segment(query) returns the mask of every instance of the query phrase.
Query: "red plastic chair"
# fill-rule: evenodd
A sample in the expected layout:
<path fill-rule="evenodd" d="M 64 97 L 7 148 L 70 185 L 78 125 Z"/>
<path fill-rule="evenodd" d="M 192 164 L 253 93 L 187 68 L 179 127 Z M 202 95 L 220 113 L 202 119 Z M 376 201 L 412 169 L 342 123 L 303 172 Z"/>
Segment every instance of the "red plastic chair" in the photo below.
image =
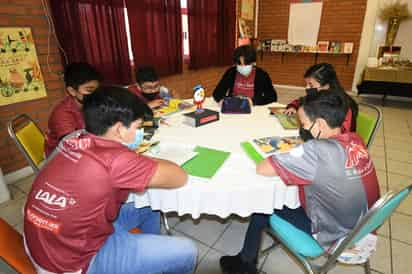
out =
<path fill-rule="evenodd" d="M 0 258 L 4 260 L 4 261 L 18 272 L 24 274 L 35 274 L 36 272 L 29 258 L 25 252 L 22 235 L 18 233 L 15 229 L 2 219 L 0 217 Z"/>

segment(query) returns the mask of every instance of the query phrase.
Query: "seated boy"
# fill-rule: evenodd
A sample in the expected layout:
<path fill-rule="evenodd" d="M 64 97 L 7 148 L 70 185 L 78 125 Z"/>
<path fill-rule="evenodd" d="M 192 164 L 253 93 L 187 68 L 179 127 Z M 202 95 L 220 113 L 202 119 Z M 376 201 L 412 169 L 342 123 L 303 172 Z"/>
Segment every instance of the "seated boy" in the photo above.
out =
<path fill-rule="evenodd" d="M 224 74 L 214 90 L 213 95 L 214 100 L 220 104 L 226 96 L 233 96 L 242 95 L 248 97 L 251 105 L 265 105 L 277 101 L 277 93 L 273 86 L 272 81 L 268 73 L 256 65 L 256 50 L 248 44 L 235 49 L 233 56 L 234 64 Z"/>
<path fill-rule="evenodd" d="M 187 175 L 183 169 L 169 161 L 149 158 L 138 154 L 134 151 L 142 140 L 142 118 L 146 109 L 144 103 L 126 89 L 119 87 L 101 87 L 94 93 L 85 97 L 83 108 L 87 133 L 83 130 L 74 132 L 62 140 L 55 152 L 35 179 L 25 207 L 24 216 L 24 233 L 26 250 L 39 273 L 135 273 L 139 274 L 156 273 L 192 273 L 196 264 L 197 250 L 194 244 L 187 239 L 160 235 L 160 223 L 159 212 L 154 212 L 149 207 L 135 208 L 133 203 L 124 203 L 130 191 L 141 192 L 148 188 L 175 188 L 184 185 L 187 180 Z M 133 234 L 128 231 L 136 227 L 140 228 L 143 233 Z"/>
<path fill-rule="evenodd" d="M 313 96 L 306 96 L 298 110 L 297 114 L 301 122 L 300 135 L 305 142 L 288 153 L 273 155 L 257 165 L 257 173 L 264 176 L 279 176 L 285 184 L 297 185 L 299 189 L 301 207 L 294 209 L 285 208 L 273 211 L 276 214 L 301 230 L 314 236 L 321 245 L 326 248 L 330 246 L 336 241 L 344 237 L 354 228 L 358 221 L 379 198 L 379 186 L 374 166 L 367 150 L 361 138 L 355 133 L 351 132 L 341 133 L 341 126 L 345 118 L 347 107 L 340 94 L 333 90 L 326 92 L 320 92 Z M 225 256 L 221 258 L 220 263 L 224 273 L 257 273 L 256 267 L 263 228 L 268 227 L 270 215 L 260 214 L 253 214 L 247 231 L 242 250 L 235 256 Z"/>
<path fill-rule="evenodd" d="M 137 69 L 136 72 L 136 81 L 137 81 L 136 85 L 132 85 L 128 87 L 129 90 L 141 98 L 142 101 L 146 103 L 149 107 L 153 109 L 162 106 L 164 102 L 163 97 L 164 95 L 171 96 L 171 94 L 169 90 L 163 86 L 160 85 L 159 78 L 154 68 L 149 66 L 145 66 Z"/>
<path fill-rule="evenodd" d="M 60 103 L 55 106 L 49 118 L 48 125 L 48 129 L 46 134 L 45 147 L 45 154 L 47 158 L 56 147 L 61 139 L 68 134 L 76 130 L 83 129 L 85 126 L 81 110 L 82 106 L 83 96 L 91 93 L 98 87 L 101 80 L 100 74 L 90 65 L 86 63 L 72 63 L 65 68 L 64 77 L 67 95 Z"/>

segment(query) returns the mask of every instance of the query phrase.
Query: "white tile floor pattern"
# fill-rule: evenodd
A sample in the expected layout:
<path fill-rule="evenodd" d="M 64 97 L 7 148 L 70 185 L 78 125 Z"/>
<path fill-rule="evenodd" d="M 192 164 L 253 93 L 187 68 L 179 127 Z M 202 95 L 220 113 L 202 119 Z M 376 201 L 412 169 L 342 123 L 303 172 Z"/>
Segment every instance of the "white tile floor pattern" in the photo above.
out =
<path fill-rule="evenodd" d="M 412 147 L 409 143 L 412 136 L 412 102 L 401 102 L 390 100 L 382 108 L 380 99 L 372 98 L 357 97 L 356 100 L 375 104 L 382 109 L 384 116 L 382 125 L 371 149 L 371 154 L 377 170 L 382 194 L 389 189 L 399 189 L 412 183 Z M 186 216 L 181 218 L 172 215 L 169 219 L 174 235 L 188 237 L 195 241 L 199 249 L 198 263 L 195 274 L 210 274 L 221 273 L 218 262 L 221 256 L 227 254 L 235 254 L 240 250 L 247 227 L 247 219 L 242 219 L 235 216 L 224 220 L 219 219 L 212 216 L 203 216 L 198 220 L 193 220 Z M 409 266 L 412 250 L 412 197 L 409 197 L 397 210 L 391 219 L 392 239 L 390 244 L 388 223 L 378 230 L 379 239 L 377 252 L 371 258 L 373 273 L 397 274 L 404 274 L 411 273 Z M 8 202 L 0 204 L 0 216 L 20 231 L 22 230 L 22 208 L 34 177 L 29 177 L 9 186 L 13 199 Z M 280 247 L 260 260 L 261 273 L 270 274 L 305 273 Z M 287 89 L 278 89 L 280 103 L 286 103 L 298 96 L 304 95 L 302 91 Z M 339 266 L 329 273 L 335 274 L 344 273 L 363 273 L 363 268 L 356 266 Z M 262 245 L 267 246 L 272 242 L 268 236 Z M 9 273 L 6 269 L 0 265 L 0 273 Z M 391 272 L 391 256 L 393 260 L 393 272 Z"/>

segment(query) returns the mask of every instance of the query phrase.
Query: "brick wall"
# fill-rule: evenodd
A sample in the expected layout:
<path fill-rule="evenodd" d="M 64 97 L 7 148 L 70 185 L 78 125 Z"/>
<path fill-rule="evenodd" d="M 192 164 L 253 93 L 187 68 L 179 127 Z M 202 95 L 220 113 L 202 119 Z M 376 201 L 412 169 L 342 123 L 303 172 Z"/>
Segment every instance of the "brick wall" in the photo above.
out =
<path fill-rule="evenodd" d="M 27 26 L 31 27 L 34 40 L 36 44 L 37 52 L 41 68 L 46 85 L 47 94 L 46 98 L 19 103 L 0 107 L 0 166 L 5 174 L 27 166 L 26 162 L 14 143 L 9 137 L 7 131 L 7 122 L 16 115 L 24 112 L 37 121 L 44 133 L 47 127 L 47 123 L 50 112 L 53 108 L 64 96 L 64 84 L 60 77 L 54 73 L 50 73 L 46 64 L 48 27 L 46 18 L 43 11 L 41 0 L 0 0 L 0 26 Z M 205 87 L 207 95 L 211 95 L 215 86 L 226 68 L 211 68 L 191 71 L 185 68 L 183 74 L 166 77 L 161 80 L 164 84 L 174 90 L 179 97 L 188 98 L 192 96 L 192 89 L 194 85 L 201 83 Z M 52 38 L 51 51 L 49 58 L 49 63 L 53 72 L 62 72 L 62 66 L 60 56 L 56 45 Z"/>
<path fill-rule="evenodd" d="M 46 18 L 42 7 L 41 0 L 0 0 L 0 26 L 18 26 L 31 27 L 34 40 L 36 45 L 38 57 L 43 76 L 45 80 L 47 94 L 48 96 L 42 99 L 34 100 L 0 107 L 0 166 L 5 174 L 6 173 L 17 170 L 28 165 L 13 142 L 8 136 L 7 129 L 7 122 L 14 116 L 21 113 L 25 113 L 38 122 L 43 131 L 45 130 L 49 113 L 53 107 L 64 95 L 64 85 L 58 74 L 49 72 L 46 63 L 48 26 Z M 61 72 L 62 68 L 60 56 L 56 45 L 53 41 L 51 44 L 51 53 L 49 57 L 49 64 L 53 72 Z"/>
<path fill-rule="evenodd" d="M 340 55 L 336 56 L 326 55 L 319 55 L 317 62 L 328 62 L 334 65 L 337 71 L 338 77 L 346 90 L 351 90 L 358 52 L 366 6 L 366 0 L 323 0 L 323 8 L 318 39 L 328 41 L 343 41 L 354 42 L 354 50 L 349 59 L 349 63 L 346 65 L 346 56 Z M 283 55 L 283 64 L 282 62 L 282 53 L 265 53 L 262 60 L 258 59 L 258 65 L 267 70 L 275 84 L 302 86 L 304 85 L 303 76 L 305 69 L 314 64 L 315 60 L 314 54 L 306 54 L 302 53 L 298 54 L 288 53 Z M 290 0 L 261 0 L 259 9 L 258 34 L 259 39 L 283 39 L 287 40 Z"/>

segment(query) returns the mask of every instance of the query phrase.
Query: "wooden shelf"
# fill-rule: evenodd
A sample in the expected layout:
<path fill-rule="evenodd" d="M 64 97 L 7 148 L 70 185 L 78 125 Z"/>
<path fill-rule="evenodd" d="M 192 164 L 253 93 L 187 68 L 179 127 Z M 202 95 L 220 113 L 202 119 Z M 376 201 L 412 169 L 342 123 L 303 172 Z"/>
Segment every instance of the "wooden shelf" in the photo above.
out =
<path fill-rule="evenodd" d="M 284 58 L 285 54 L 310 54 L 315 56 L 315 61 L 314 63 L 316 64 L 318 60 L 318 56 L 321 55 L 337 55 L 346 56 L 346 65 L 350 64 L 349 63 L 350 58 L 352 54 L 353 53 L 343 53 L 323 52 L 302 52 L 282 51 L 265 51 L 261 50 L 259 51 L 261 60 L 263 60 L 263 57 L 264 53 L 269 54 L 281 54 L 281 62 L 283 65 L 284 61 Z"/>

